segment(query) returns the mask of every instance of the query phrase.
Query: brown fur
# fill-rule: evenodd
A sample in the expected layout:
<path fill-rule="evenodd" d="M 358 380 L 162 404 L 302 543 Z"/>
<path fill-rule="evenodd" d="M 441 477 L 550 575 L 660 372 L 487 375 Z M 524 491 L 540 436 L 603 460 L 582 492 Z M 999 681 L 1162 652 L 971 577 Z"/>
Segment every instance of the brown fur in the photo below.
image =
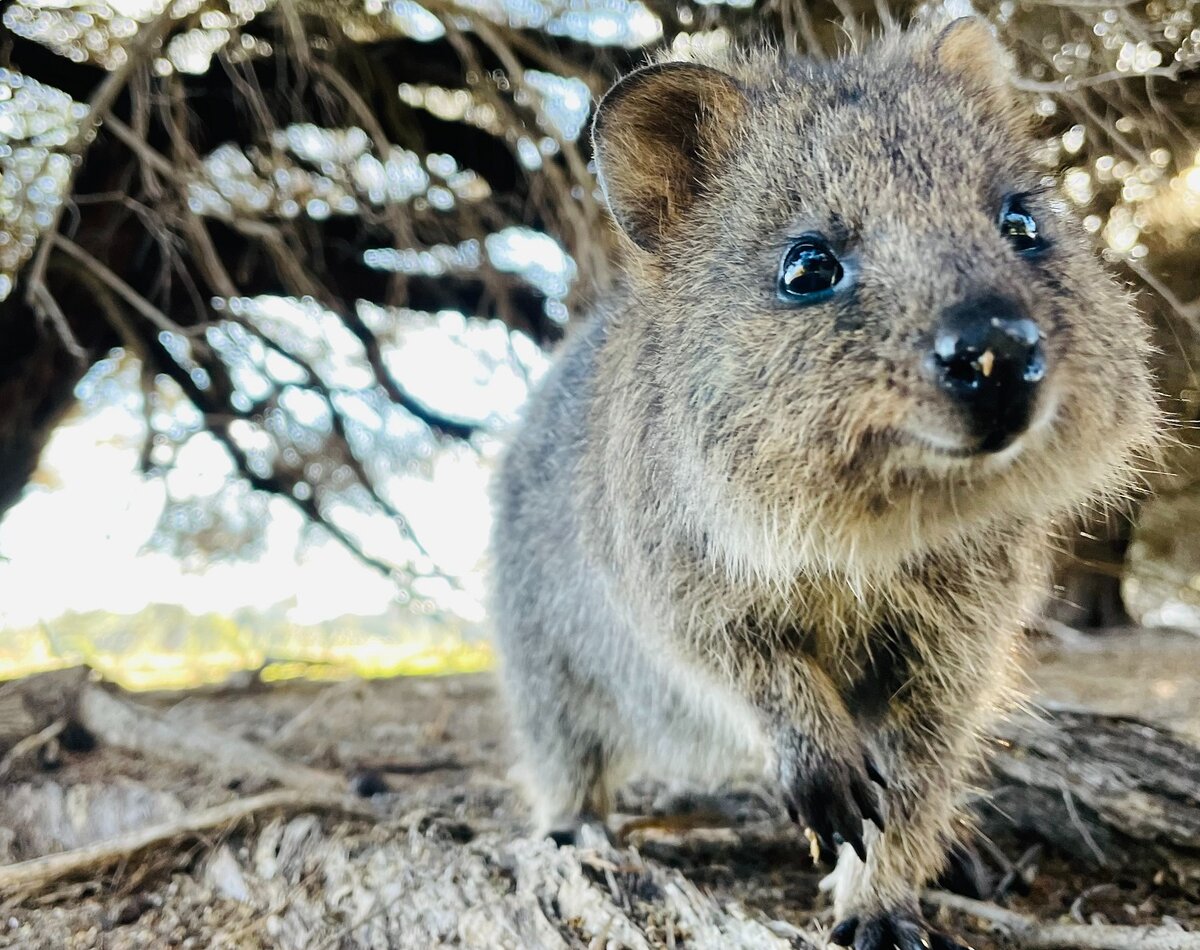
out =
<path fill-rule="evenodd" d="M 915 920 L 915 894 L 941 865 L 988 721 L 1010 687 L 1015 642 L 1044 592 L 1052 526 L 1082 506 L 1123 497 L 1158 428 L 1145 330 L 1126 296 L 1099 265 L 1079 224 L 1034 168 L 1030 136 L 1004 84 L 1004 58 L 984 25 L 962 20 L 944 30 L 896 36 L 832 64 L 790 60 L 771 50 L 705 54 L 705 62 L 657 64 L 622 81 L 600 106 L 595 127 L 600 178 L 626 241 L 626 284 L 569 345 L 532 404 L 497 481 L 495 613 L 511 699 L 544 827 L 561 829 L 606 810 L 608 792 L 628 769 L 648 764 L 715 777 L 739 754 L 766 754 L 786 795 L 828 785 L 833 809 L 865 785 L 864 753 L 888 776 L 885 833 L 866 822 L 867 863 L 844 847 L 833 882 L 838 916 L 863 920 L 856 947 L 885 947 L 888 920 Z M 967 437 L 962 412 L 921 370 L 933 325 L 945 308 L 991 293 L 1010 299 L 1042 327 L 1048 370 L 1034 422 L 1015 448 L 991 455 L 956 450 Z M 792 307 L 775 298 L 776 273 L 790 239 L 812 230 L 830 236 L 854 263 L 853 291 L 814 306 Z M 1018 256 L 997 233 L 997 207 L 1006 195 L 1025 191 L 1051 246 L 1037 261 Z"/>

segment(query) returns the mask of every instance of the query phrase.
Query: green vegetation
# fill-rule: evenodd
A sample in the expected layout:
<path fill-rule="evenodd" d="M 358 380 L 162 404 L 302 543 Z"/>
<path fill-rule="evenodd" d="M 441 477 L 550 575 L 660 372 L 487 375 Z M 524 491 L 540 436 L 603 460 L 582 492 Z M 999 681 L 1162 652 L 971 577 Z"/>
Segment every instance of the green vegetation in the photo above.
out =
<path fill-rule="evenodd" d="M 491 646 L 474 631 L 447 619 L 395 612 L 376 616 L 345 616 L 309 625 L 289 620 L 287 603 L 265 612 L 242 611 L 232 616 L 209 614 L 195 615 L 176 605 L 153 605 L 134 616 L 97 612 L 65 615 L 53 621 L 6 632 L 0 644 L 0 679 L 14 678 L 45 670 L 84 663 L 128 689 L 187 688 L 222 682 L 239 671 L 256 670 L 268 681 L 301 677 L 318 679 L 474 672 L 492 666 Z"/>

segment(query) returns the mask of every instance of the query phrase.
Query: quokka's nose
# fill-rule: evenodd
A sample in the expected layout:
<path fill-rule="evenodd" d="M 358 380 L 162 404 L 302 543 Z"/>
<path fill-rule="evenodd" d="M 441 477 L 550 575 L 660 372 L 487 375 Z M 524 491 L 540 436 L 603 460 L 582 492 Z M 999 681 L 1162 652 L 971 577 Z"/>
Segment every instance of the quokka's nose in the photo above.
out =
<path fill-rule="evenodd" d="M 930 364 L 938 384 L 961 404 L 968 414 L 972 431 L 979 440 L 979 451 L 996 452 L 1009 445 L 1028 425 L 1038 387 L 1047 372 L 1039 327 L 1010 301 L 994 297 L 959 304 L 945 312 L 935 336 Z"/>

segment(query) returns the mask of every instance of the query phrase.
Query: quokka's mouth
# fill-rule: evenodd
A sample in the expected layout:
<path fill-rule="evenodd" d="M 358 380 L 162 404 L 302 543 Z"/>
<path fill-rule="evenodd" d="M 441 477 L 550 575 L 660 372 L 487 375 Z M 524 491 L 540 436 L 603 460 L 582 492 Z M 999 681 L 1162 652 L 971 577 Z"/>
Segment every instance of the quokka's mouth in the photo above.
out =
<path fill-rule="evenodd" d="M 961 469 L 968 467 L 984 472 L 992 472 L 1004 469 L 1032 447 L 1044 441 L 1058 414 L 1058 394 L 1050 393 L 1043 399 L 1027 428 L 999 447 L 992 447 L 986 438 L 968 439 L 956 434 L 905 427 L 895 429 L 892 433 L 897 443 L 913 456 L 913 461 L 938 469 Z"/>

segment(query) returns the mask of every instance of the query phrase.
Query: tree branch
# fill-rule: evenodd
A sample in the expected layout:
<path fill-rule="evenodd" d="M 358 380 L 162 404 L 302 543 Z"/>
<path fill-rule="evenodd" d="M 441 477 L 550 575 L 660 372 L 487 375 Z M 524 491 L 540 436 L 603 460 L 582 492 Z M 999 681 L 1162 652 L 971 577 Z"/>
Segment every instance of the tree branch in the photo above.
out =
<path fill-rule="evenodd" d="M 106 75 L 89 101 L 88 113 L 75 137 L 64 150 L 66 154 L 78 157 L 64 190 L 69 196 L 82 161 L 82 157 L 103 120 L 135 71 L 143 66 L 146 56 L 158 46 L 174 22 L 168 11 L 155 17 L 150 23 L 141 27 L 133 41 L 125 47 L 126 58 L 123 64 Z M 49 253 L 68 202 L 63 201 L 56 206 L 38 249 L 27 271 L 27 298 L 33 306 L 38 306 L 38 292 L 44 282 Z"/>
<path fill-rule="evenodd" d="M 1146 927 L 1043 922 L 992 904 L 944 892 L 931 891 L 924 894 L 924 901 L 940 908 L 966 914 L 991 925 L 1016 947 L 1022 950 L 1200 950 L 1200 935 L 1165 926 L 1150 926 Z"/>

